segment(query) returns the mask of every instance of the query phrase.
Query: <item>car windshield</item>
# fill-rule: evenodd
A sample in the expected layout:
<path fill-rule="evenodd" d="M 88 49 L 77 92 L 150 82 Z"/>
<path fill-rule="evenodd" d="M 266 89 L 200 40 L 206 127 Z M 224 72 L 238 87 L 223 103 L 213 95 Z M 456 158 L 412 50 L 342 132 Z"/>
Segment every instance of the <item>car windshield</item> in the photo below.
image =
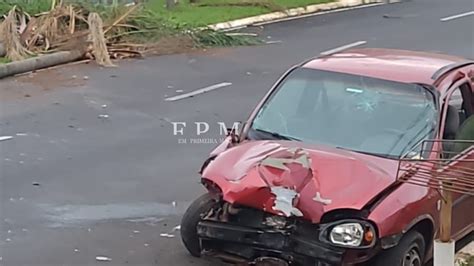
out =
<path fill-rule="evenodd" d="M 270 97 L 259 111 L 252 123 L 251 129 L 248 133 L 249 139 L 275 139 L 298 140 L 310 143 L 323 144 L 343 149 L 391 158 L 398 158 L 410 148 L 435 132 L 437 117 L 437 110 L 433 94 L 422 86 L 414 84 L 407 84 L 361 76 L 303 68 L 298 68 L 289 74 Z"/>

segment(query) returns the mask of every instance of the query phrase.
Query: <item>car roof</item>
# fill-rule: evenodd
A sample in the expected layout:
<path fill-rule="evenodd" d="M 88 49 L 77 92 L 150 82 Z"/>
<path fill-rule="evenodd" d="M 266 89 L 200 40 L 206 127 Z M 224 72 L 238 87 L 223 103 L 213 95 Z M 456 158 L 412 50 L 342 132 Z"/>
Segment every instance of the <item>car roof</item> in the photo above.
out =
<path fill-rule="evenodd" d="M 312 59 L 304 63 L 302 67 L 350 74 L 364 76 L 406 83 L 419 83 L 432 85 L 437 81 L 432 78 L 441 68 L 468 61 L 467 59 L 459 57 L 435 53 L 421 52 L 404 50 L 371 48 L 364 48 L 362 49 L 352 49 L 337 53 Z"/>

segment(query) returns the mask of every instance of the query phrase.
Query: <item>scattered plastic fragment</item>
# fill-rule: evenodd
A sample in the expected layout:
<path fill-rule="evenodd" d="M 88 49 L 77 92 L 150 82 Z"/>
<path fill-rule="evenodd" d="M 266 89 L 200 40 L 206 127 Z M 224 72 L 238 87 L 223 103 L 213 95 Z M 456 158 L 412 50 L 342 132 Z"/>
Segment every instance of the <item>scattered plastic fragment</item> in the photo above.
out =
<path fill-rule="evenodd" d="M 182 93 L 184 91 L 182 90 L 176 90 L 176 93 Z"/>
<path fill-rule="evenodd" d="M 176 237 L 174 236 L 176 235 L 165 233 L 160 234 L 161 237 L 172 238 Z"/>
<path fill-rule="evenodd" d="M 173 207 L 177 207 L 177 202 L 175 201 L 173 201 L 172 204 Z"/>
<path fill-rule="evenodd" d="M 0 141 L 4 141 L 9 140 L 13 138 L 12 136 L 0 136 Z"/>
<path fill-rule="evenodd" d="M 181 230 L 181 225 L 179 225 L 175 226 L 172 230 L 172 232 L 179 231 L 177 230 Z"/>
<path fill-rule="evenodd" d="M 79 252 L 79 249 L 74 249 L 74 252 Z"/>
<path fill-rule="evenodd" d="M 145 242 L 144 246 L 147 247 L 150 245 L 146 243 Z"/>
<path fill-rule="evenodd" d="M 103 261 L 103 262 L 107 261 L 111 261 L 112 259 L 108 257 L 102 256 L 97 256 L 96 259 L 98 261 Z"/>
<path fill-rule="evenodd" d="M 16 133 L 16 136 L 28 136 L 28 134 L 26 133 Z"/>
<path fill-rule="evenodd" d="M 181 230 L 181 225 L 178 225 L 174 227 L 170 232 L 166 233 L 164 233 L 160 234 L 161 237 L 172 238 L 176 237 L 175 236 L 173 233 L 177 231 Z"/>
<path fill-rule="evenodd" d="M 41 184 L 37 182 L 33 182 L 32 185 L 35 186 L 40 186 Z"/>
<path fill-rule="evenodd" d="M 8 238 L 4 240 L 7 242 L 10 242 L 11 240 L 12 239 Z"/>
<path fill-rule="evenodd" d="M 106 114 L 102 114 L 97 117 L 103 119 L 108 119 L 109 117 L 110 116 Z"/>
<path fill-rule="evenodd" d="M 88 76 L 84 76 L 83 78 L 84 80 L 88 80 L 90 78 Z"/>
<path fill-rule="evenodd" d="M 107 106 L 108 105 L 104 104 L 100 107 L 105 108 L 107 108 Z"/>
<path fill-rule="evenodd" d="M 137 230 L 136 230 L 132 232 L 135 234 L 137 234 L 141 232 Z"/>

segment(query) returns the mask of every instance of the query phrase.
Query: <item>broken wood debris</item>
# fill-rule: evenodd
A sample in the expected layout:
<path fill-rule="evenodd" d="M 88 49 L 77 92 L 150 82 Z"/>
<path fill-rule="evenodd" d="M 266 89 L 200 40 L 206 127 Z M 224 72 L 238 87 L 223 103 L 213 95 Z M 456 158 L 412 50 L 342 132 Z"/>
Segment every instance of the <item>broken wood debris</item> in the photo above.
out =
<path fill-rule="evenodd" d="M 134 57 L 142 57 L 147 46 L 137 43 L 129 43 L 126 38 L 116 37 L 117 33 L 122 33 L 129 31 L 136 31 L 141 28 L 128 21 L 134 12 L 138 9 L 140 5 L 134 5 L 118 10 L 116 16 L 107 18 L 107 24 L 98 13 L 90 12 L 82 7 L 64 4 L 62 0 L 57 2 L 50 11 L 37 14 L 32 16 L 14 7 L 0 24 L 0 56 L 5 56 L 12 61 L 8 68 L 21 69 L 28 69 L 32 67 L 17 67 L 16 62 L 30 57 L 41 58 L 54 52 L 68 51 L 73 54 L 81 53 L 79 58 L 68 57 L 66 53 L 62 52 L 65 57 L 61 64 L 84 58 L 95 59 L 98 64 L 105 66 L 113 66 L 111 59 L 120 59 Z M 15 75 L 17 71 L 10 72 L 4 68 L 0 73 L 4 75 Z M 36 61 L 29 61 L 30 65 Z"/>

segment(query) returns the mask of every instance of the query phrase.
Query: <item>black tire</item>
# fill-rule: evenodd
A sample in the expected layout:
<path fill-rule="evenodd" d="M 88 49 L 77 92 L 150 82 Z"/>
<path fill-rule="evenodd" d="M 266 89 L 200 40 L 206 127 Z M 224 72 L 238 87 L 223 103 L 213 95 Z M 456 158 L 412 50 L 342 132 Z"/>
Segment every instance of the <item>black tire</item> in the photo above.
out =
<path fill-rule="evenodd" d="M 198 235 L 197 234 L 197 226 L 202 217 L 201 218 L 202 214 L 207 212 L 214 206 L 216 202 L 211 198 L 209 194 L 205 194 L 195 200 L 188 208 L 182 218 L 181 223 L 181 235 L 182 241 L 184 245 L 191 255 L 196 257 L 200 257 L 201 253 L 201 248 Z"/>
<path fill-rule="evenodd" d="M 381 252 L 374 260 L 370 265 L 373 266 L 423 266 L 424 264 L 426 244 L 423 235 L 416 231 L 409 231 L 401 240 L 398 245 L 390 249 Z"/>

